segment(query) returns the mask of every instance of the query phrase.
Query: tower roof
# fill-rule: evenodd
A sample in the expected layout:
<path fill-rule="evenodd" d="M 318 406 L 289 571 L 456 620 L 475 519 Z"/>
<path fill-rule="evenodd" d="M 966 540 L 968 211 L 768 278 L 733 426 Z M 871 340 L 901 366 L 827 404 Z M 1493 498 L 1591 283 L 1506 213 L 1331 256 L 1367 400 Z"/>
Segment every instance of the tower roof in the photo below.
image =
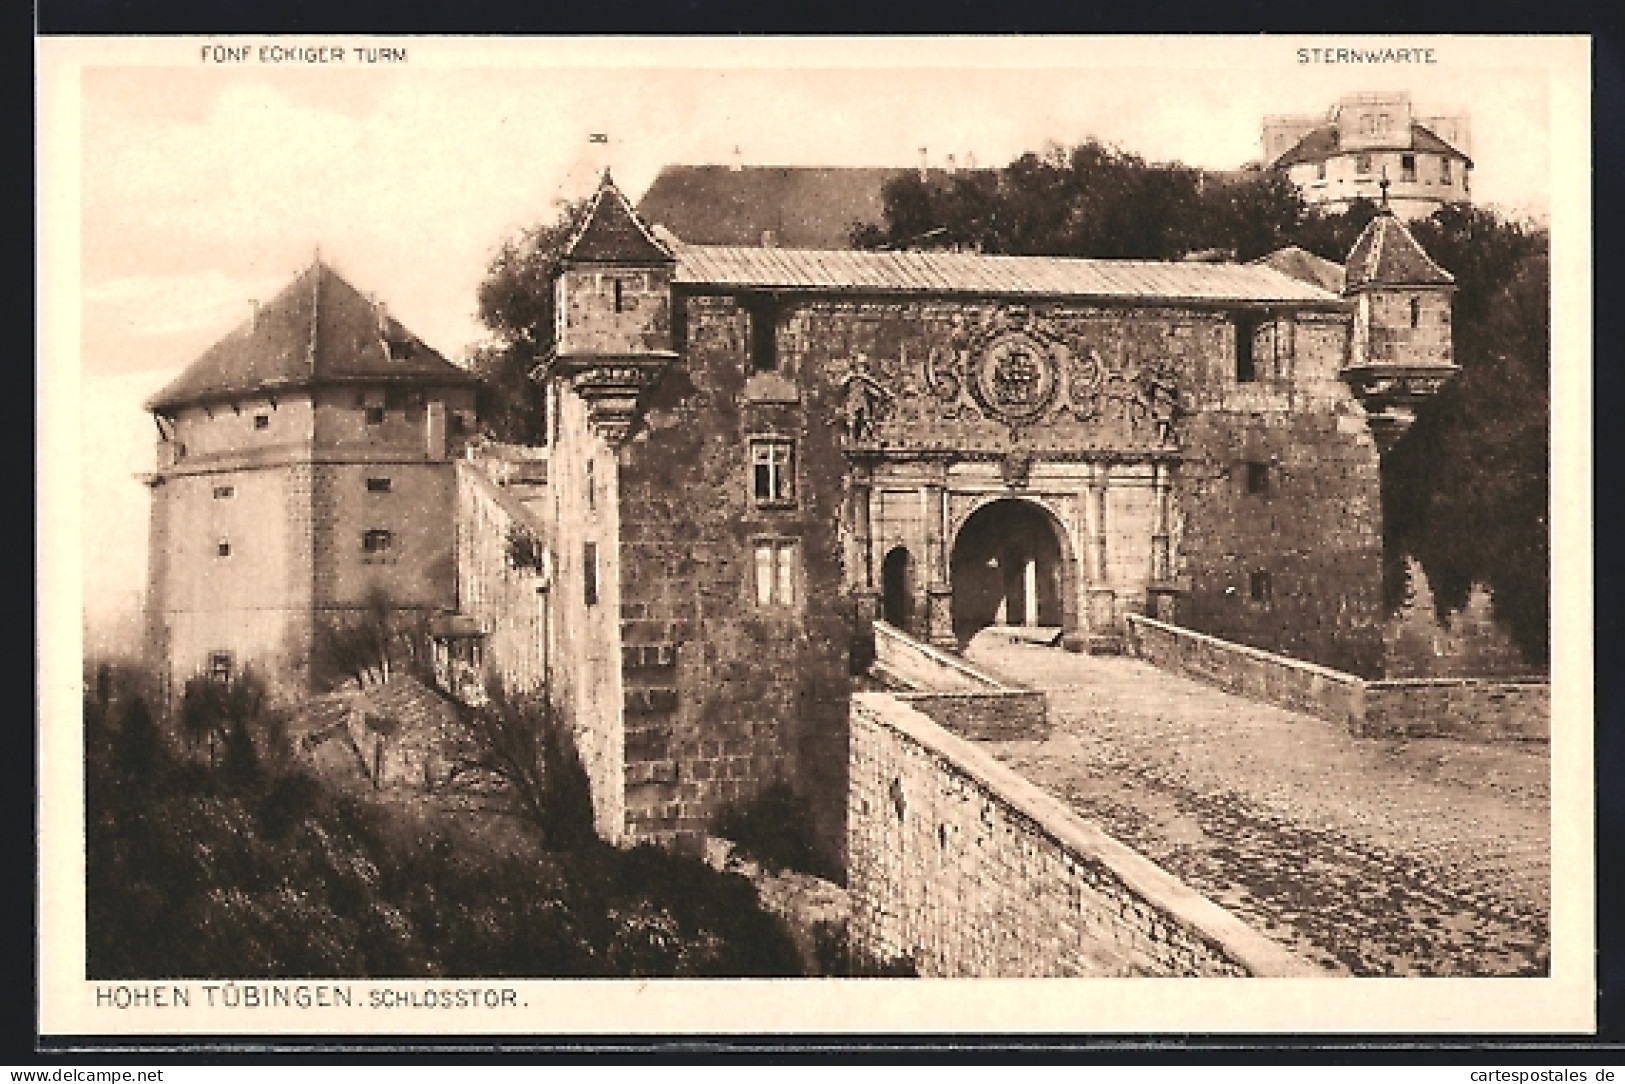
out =
<path fill-rule="evenodd" d="M 250 319 L 215 344 L 147 402 L 146 409 L 159 412 L 190 404 L 334 382 L 382 381 L 437 385 L 471 383 L 477 378 L 433 350 L 319 259 L 308 267 Z"/>
<path fill-rule="evenodd" d="M 1385 207 L 1367 226 L 1353 246 L 1345 265 L 1345 293 L 1372 286 L 1448 286 L 1454 283 L 1453 277 L 1434 262 L 1416 241 L 1407 228 Z"/>
<path fill-rule="evenodd" d="M 1362 144 L 1357 150 L 1342 150 L 1337 124 L 1321 125 L 1311 130 L 1271 163 L 1273 168 L 1283 169 L 1298 163 L 1325 160 L 1335 155 L 1387 151 L 1416 151 L 1439 154 L 1462 161 L 1470 168 L 1474 165 L 1469 157 L 1424 125 L 1413 121 L 1403 133 L 1385 141 Z"/>
<path fill-rule="evenodd" d="M 580 225 L 565 247 L 562 257 L 563 262 L 647 265 L 673 263 L 673 256 L 655 237 L 632 208 L 605 170 L 599 187 L 587 208 Z"/>

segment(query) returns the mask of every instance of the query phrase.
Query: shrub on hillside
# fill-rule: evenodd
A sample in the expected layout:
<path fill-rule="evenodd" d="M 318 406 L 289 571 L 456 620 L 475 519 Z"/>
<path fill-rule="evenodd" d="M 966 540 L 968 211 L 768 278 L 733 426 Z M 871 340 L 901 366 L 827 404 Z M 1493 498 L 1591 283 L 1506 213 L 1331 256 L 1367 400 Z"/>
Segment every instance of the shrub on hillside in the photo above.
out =
<path fill-rule="evenodd" d="M 263 764 L 253 774 L 175 757 L 140 699 L 99 698 L 86 696 L 87 967 L 91 978 L 368 976 L 744 976 L 797 974 L 795 947 L 745 879 L 651 847 L 620 851 L 593 840 L 561 853 L 530 847 L 495 855 L 457 839 L 458 823 L 430 821 L 406 834 L 398 812 L 353 796 L 335 795 L 307 776 Z"/>
<path fill-rule="evenodd" d="M 761 865 L 768 872 L 789 869 L 836 881 L 842 880 L 840 871 L 824 854 L 811 831 L 811 819 L 804 802 L 786 782 L 779 780 L 771 783 L 748 801 L 729 806 L 716 819 L 714 830 L 717 835 L 732 842 L 740 855 Z"/>

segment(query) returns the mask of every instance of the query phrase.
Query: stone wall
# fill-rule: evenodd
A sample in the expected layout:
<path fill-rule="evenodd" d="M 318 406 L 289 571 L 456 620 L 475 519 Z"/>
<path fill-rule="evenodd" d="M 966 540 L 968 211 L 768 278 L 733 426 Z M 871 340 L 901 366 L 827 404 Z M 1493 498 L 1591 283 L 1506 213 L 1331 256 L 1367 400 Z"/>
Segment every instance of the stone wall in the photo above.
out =
<path fill-rule="evenodd" d="M 1411 679 L 1366 683 L 1364 693 L 1364 714 L 1360 733 L 1368 736 L 1447 737 L 1478 741 L 1517 740 L 1547 741 L 1550 737 L 1551 694 L 1549 682 L 1464 679 Z"/>
<path fill-rule="evenodd" d="M 1132 653 L 1162 668 L 1199 679 L 1247 697 L 1338 723 L 1355 735 L 1369 737 L 1447 737 L 1478 741 L 1517 740 L 1550 740 L 1550 685 L 1543 681 L 1458 678 L 1372 681 L 1139 616 L 1128 619 Z"/>
<path fill-rule="evenodd" d="M 805 800 L 813 826 L 833 857 L 844 846 L 845 729 L 854 615 L 844 589 L 840 536 L 846 464 L 831 425 L 833 388 L 810 373 L 796 386 L 774 373 L 750 373 L 747 312 L 732 298 L 699 297 L 686 299 L 686 351 L 643 398 L 643 422 L 618 455 L 618 496 L 611 496 L 619 521 L 620 658 L 625 710 L 626 809 L 629 831 L 638 838 L 698 839 L 726 806 L 747 801 L 774 779 L 790 782 Z M 763 440 L 792 448 L 788 489 L 776 500 L 756 498 L 752 444 Z"/>
<path fill-rule="evenodd" d="M 980 691 L 895 693 L 896 699 L 920 711 L 951 732 L 966 739 L 985 741 L 1042 740 L 1051 733 L 1046 700 L 1043 691 L 1000 688 Z"/>
<path fill-rule="evenodd" d="M 872 674 L 899 690 L 893 695 L 959 736 L 974 740 L 1041 739 L 1049 733 L 1046 695 L 1040 690 L 1009 687 L 960 658 L 919 641 L 882 622 L 874 622 L 876 655 Z"/>
<path fill-rule="evenodd" d="M 995 690 L 1001 686 L 997 679 L 982 672 L 964 660 L 919 641 L 878 620 L 874 623 L 875 645 L 875 663 L 887 679 L 899 682 L 914 690 L 978 692 Z"/>
<path fill-rule="evenodd" d="M 1314 969 L 978 750 L 886 693 L 855 695 L 851 717 L 848 870 L 853 945 L 861 957 L 876 963 L 907 958 L 924 977 L 1309 975 Z"/>
<path fill-rule="evenodd" d="M 457 462 L 457 613 L 473 618 L 482 632 L 483 668 L 510 693 L 532 693 L 544 687 L 550 662 L 545 591 L 550 587 L 537 568 L 516 565 L 510 554 L 515 535 L 531 538 L 540 547 L 551 543 L 543 527 L 524 507 L 490 478 L 488 463 Z"/>
<path fill-rule="evenodd" d="M 1356 730 L 1363 716 L 1364 683 L 1356 676 L 1135 615 L 1128 618 L 1129 644 L 1133 654 L 1164 669 L 1194 677 L 1237 694 L 1322 718 Z"/>

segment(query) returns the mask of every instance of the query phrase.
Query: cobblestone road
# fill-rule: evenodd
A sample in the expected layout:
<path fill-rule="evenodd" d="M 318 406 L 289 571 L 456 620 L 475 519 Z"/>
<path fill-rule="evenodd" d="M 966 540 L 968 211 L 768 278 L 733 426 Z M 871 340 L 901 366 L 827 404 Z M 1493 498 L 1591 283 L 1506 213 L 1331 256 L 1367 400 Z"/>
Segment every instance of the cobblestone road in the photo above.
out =
<path fill-rule="evenodd" d="M 984 743 L 994 755 L 1263 932 L 1331 971 L 1364 975 L 1545 975 L 1549 950 L 1549 760 L 1545 744 L 1478 745 L 1440 739 L 1356 739 L 1329 722 L 1245 700 L 1132 659 L 1078 655 L 982 635 L 968 653 L 977 664 L 1049 692 L 1053 732 L 1048 740 Z"/>

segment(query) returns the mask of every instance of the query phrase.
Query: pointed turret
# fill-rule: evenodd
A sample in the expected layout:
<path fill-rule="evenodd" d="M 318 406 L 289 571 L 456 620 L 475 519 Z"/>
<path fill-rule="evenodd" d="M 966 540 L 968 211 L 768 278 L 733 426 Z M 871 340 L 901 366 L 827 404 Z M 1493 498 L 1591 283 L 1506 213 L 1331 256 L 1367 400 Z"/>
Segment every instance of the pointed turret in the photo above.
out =
<path fill-rule="evenodd" d="M 635 421 L 640 394 L 653 384 L 673 359 L 670 323 L 671 286 L 676 259 L 638 216 L 605 169 L 599 186 L 561 256 L 561 270 L 555 282 L 555 348 L 535 375 L 556 374 L 588 404 L 590 424 L 613 445 L 626 440 Z"/>
<path fill-rule="evenodd" d="M 1412 425 L 1416 406 L 1437 392 L 1457 370 L 1452 359 L 1451 298 L 1455 279 L 1436 264 L 1386 204 L 1357 239 L 1346 261 L 1343 294 L 1355 303 L 1355 319 L 1348 363 L 1342 375 L 1366 409 L 1373 435 L 1384 452 Z"/>

